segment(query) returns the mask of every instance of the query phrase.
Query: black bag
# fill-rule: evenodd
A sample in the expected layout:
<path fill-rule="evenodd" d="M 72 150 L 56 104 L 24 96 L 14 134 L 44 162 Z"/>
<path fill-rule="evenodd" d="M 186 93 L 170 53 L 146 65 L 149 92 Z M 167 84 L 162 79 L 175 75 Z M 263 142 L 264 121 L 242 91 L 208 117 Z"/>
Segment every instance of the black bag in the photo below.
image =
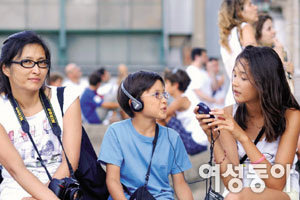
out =
<path fill-rule="evenodd" d="M 207 195 L 206 195 L 204 200 L 224 200 L 224 197 L 218 193 L 211 189 L 211 191 L 210 189 Z"/>
<path fill-rule="evenodd" d="M 100 162 L 97 161 L 97 156 L 92 145 L 88 136 L 83 126 L 82 129 L 82 136 L 80 153 L 80 157 L 79 161 L 78 168 L 75 172 L 75 176 L 78 181 L 83 192 L 83 200 L 107 200 L 109 196 L 109 193 L 107 189 L 106 182 L 106 173 L 102 168 Z M 65 87 L 57 87 L 57 95 L 61 110 L 64 116 L 63 109 L 63 103 L 64 99 L 63 95 Z"/>
<path fill-rule="evenodd" d="M 145 185 L 141 187 L 140 187 L 131 195 L 129 200 L 155 200 L 155 199 L 150 193 L 147 189 Z"/>

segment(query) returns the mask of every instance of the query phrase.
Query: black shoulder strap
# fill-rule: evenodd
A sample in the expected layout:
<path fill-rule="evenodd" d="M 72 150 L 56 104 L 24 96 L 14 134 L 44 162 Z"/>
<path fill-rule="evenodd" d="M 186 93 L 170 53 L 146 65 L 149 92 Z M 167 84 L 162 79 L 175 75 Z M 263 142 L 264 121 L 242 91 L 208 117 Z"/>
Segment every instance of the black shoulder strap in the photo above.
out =
<path fill-rule="evenodd" d="M 44 92 L 41 89 L 40 92 L 40 96 L 42 105 L 44 109 L 50 125 L 53 131 L 54 135 L 56 135 L 59 142 L 61 146 L 70 172 L 70 176 L 75 179 L 76 179 L 74 173 L 72 166 L 68 158 L 64 148 L 63 144 L 61 140 L 61 130 L 59 125 L 53 108 L 49 100 L 46 96 Z"/>
<path fill-rule="evenodd" d="M 261 138 L 265 130 L 265 126 L 264 128 L 263 126 L 259 133 L 254 142 L 255 146 Z M 248 157 L 246 153 L 240 160 L 240 164 L 244 164 L 243 163 L 247 158 Z"/>
<path fill-rule="evenodd" d="M 15 99 L 12 94 L 9 94 L 8 97 L 16 115 L 19 122 L 23 131 L 29 136 L 31 143 L 32 143 L 35 150 L 37 154 L 38 155 L 37 160 L 39 160 L 42 166 L 45 170 L 48 177 L 51 182 L 52 178 L 42 158 L 34 141 L 31 135 L 30 131 L 30 127 L 28 122 L 19 105 Z"/>
<path fill-rule="evenodd" d="M 156 145 L 158 138 L 159 132 L 159 128 L 158 124 L 156 124 L 155 135 L 154 139 L 152 143 L 153 145 L 151 158 L 147 171 L 145 178 L 145 183 L 143 187 L 146 187 L 148 183 L 149 179 L 151 166 L 152 160 L 153 155 L 156 147 Z M 132 194 L 126 186 L 122 184 L 123 190 L 132 197 L 132 196 L 136 195 L 136 193 Z"/>
<path fill-rule="evenodd" d="M 149 179 L 151 166 L 152 162 L 152 158 L 156 147 L 157 139 L 158 141 L 159 128 L 158 124 L 156 124 L 155 135 L 153 142 L 153 145 L 151 158 L 148 168 L 145 179 L 145 186 L 147 186 Z"/>
<path fill-rule="evenodd" d="M 64 100 L 64 96 L 62 95 L 64 95 L 64 91 L 65 87 L 58 87 L 57 90 L 57 96 L 59 103 L 62 114 L 62 116 L 64 116 L 63 107 Z"/>
<path fill-rule="evenodd" d="M 155 134 L 152 144 L 153 145 L 151 158 L 148 168 L 145 179 L 145 183 L 143 187 L 147 187 L 149 179 L 151 166 L 153 154 L 154 154 L 155 149 L 158 137 L 159 130 L 159 126 L 156 124 L 155 130 Z M 131 196 L 133 196 L 126 186 L 122 184 L 123 188 L 124 191 Z"/>

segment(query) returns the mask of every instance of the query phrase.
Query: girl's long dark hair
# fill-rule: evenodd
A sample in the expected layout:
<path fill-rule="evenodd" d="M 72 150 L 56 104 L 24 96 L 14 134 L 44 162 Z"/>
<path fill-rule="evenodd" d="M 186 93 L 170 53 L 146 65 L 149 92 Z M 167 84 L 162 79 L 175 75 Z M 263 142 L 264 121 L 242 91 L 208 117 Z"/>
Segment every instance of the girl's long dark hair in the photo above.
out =
<path fill-rule="evenodd" d="M 295 109 L 300 110 L 299 104 L 298 104 L 289 87 L 281 59 L 273 49 L 268 47 L 259 47 L 247 46 L 239 55 L 236 60 L 236 63 L 240 62 L 243 66 L 247 65 L 253 78 L 254 82 L 252 83 L 257 90 L 259 97 L 262 114 L 264 118 L 264 123 L 266 139 L 269 143 L 273 141 L 283 134 L 286 128 L 286 124 L 285 113 L 287 109 Z M 249 117 L 245 103 L 240 103 L 234 117 L 237 122 L 244 130 L 247 129 L 246 121 Z"/>

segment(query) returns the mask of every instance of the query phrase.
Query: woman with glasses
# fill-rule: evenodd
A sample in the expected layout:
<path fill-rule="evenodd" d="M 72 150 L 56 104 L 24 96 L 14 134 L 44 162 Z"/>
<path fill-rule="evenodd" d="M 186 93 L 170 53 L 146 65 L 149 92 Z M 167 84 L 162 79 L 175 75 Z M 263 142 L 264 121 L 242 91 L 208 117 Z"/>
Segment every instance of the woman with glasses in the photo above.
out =
<path fill-rule="evenodd" d="M 63 107 L 64 114 L 63 118 L 58 101 L 56 87 L 50 87 L 45 85 L 45 80 L 49 77 L 51 65 L 50 51 L 42 39 L 33 32 L 29 31 L 23 31 L 10 36 L 4 41 L 1 53 L 0 64 L 1 68 L 0 73 L 0 112 L 0 162 L 3 167 L 2 175 L 4 179 L 0 186 L 0 199 L 58 199 L 54 193 L 47 187 L 49 183 L 49 179 L 44 168 L 43 168 L 29 136 L 31 136 L 51 177 L 61 179 L 69 176 L 69 170 L 58 139 L 54 134 L 48 119 L 40 96 L 43 92 L 49 100 L 56 115 L 59 125 L 62 130 L 62 140 L 65 150 L 73 169 L 77 168 L 79 158 L 81 137 L 81 118 L 78 92 L 69 87 L 65 89 L 65 99 Z M 21 121 L 27 121 L 29 125 L 29 132 L 25 131 L 24 125 L 21 126 Z M 18 106 L 12 106 L 14 101 Z"/>
<path fill-rule="evenodd" d="M 106 181 L 110 195 L 109 199 L 128 199 L 137 189 L 145 184 L 145 176 L 151 160 L 149 179 L 147 189 L 156 200 L 174 199 L 174 192 L 169 183 L 168 175 L 172 174 L 174 189 L 178 199 L 186 200 L 193 199 L 192 193 L 184 179 L 183 172 L 191 167 L 185 148 L 177 132 L 166 127 L 157 124 L 155 120 L 161 120 L 166 118 L 168 93 L 165 92 L 165 85 L 163 79 L 158 74 L 153 72 L 140 71 L 130 74 L 122 83 L 118 90 L 118 101 L 122 109 L 132 118 L 111 124 L 104 135 L 99 156 L 99 160 L 106 165 L 106 170 L 107 174 Z M 155 150 L 152 157 L 153 143 L 156 133 L 158 134 Z M 128 189 L 123 189 L 122 185 L 126 187 L 123 187 Z"/>
<path fill-rule="evenodd" d="M 257 7 L 249 0 L 223 0 L 219 12 L 218 21 L 220 40 L 221 50 L 221 54 L 225 69 L 230 80 L 232 76 L 232 72 L 237 55 L 241 52 L 244 47 L 248 45 L 252 45 L 256 46 L 255 31 L 253 24 L 258 20 Z M 225 106 L 230 105 L 235 103 L 232 92 L 230 83 L 229 89 L 228 89 L 225 101 Z"/>

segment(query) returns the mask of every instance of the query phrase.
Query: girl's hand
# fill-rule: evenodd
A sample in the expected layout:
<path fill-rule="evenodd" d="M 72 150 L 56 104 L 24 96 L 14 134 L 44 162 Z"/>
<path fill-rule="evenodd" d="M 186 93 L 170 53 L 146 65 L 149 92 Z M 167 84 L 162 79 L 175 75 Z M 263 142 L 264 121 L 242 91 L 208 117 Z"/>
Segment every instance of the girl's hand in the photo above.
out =
<path fill-rule="evenodd" d="M 38 200 L 32 197 L 25 197 L 21 199 L 24 200 Z"/>
<path fill-rule="evenodd" d="M 218 131 L 225 130 L 232 134 L 235 139 L 239 141 L 240 141 L 244 140 L 247 136 L 242 128 L 241 128 L 230 114 L 225 113 L 223 109 L 211 109 L 213 110 L 209 113 L 216 116 L 215 117 L 214 121 L 208 124 L 209 127 L 214 127 L 213 131 Z"/>
<path fill-rule="evenodd" d="M 199 108 L 197 105 L 195 109 L 194 110 L 195 115 L 196 113 L 196 118 L 198 121 L 201 127 L 206 134 L 208 138 L 209 142 L 211 139 L 211 131 L 213 131 L 213 132 L 214 139 L 215 138 L 216 138 L 218 134 L 218 132 L 213 130 L 213 129 L 213 127 L 207 125 L 210 123 L 214 122 L 214 118 L 210 118 L 210 115 L 208 114 L 200 114 L 197 112 Z"/>

